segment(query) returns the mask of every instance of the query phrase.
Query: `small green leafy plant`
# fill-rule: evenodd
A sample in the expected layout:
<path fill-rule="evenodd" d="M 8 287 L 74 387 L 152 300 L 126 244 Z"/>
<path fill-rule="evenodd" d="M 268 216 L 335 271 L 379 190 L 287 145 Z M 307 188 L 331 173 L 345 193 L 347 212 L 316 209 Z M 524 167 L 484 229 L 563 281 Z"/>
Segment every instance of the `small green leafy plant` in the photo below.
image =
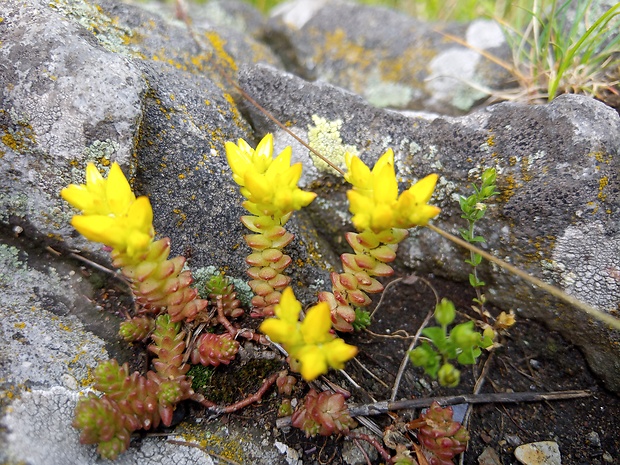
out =
<path fill-rule="evenodd" d="M 429 327 L 422 330 L 422 335 L 429 339 L 408 353 L 413 366 L 422 367 L 427 375 L 434 379 L 438 379 L 441 386 L 454 387 L 460 383 L 460 371 L 450 362 L 455 361 L 461 364 L 466 365 L 475 364 L 483 349 L 493 345 L 492 332 L 484 335 L 474 330 L 474 321 L 469 321 L 456 325 L 448 332 L 448 327 L 453 323 L 456 316 L 456 310 L 454 304 L 449 300 L 445 298 L 436 306 L 434 317 L 439 326 Z"/>
<path fill-rule="evenodd" d="M 460 206 L 463 214 L 460 216 L 468 222 L 468 228 L 459 228 L 459 233 L 464 240 L 471 244 L 478 244 L 486 241 L 483 236 L 475 234 L 475 228 L 476 222 L 483 218 L 487 209 L 487 201 L 491 198 L 499 193 L 496 188 L 496 170 L 493 168 L 488 168 L 482 173 L 481 180 L 482 182 L 480 187 L 473 185 L 474 193 L 467 197 L 461 196 L 459 200 Z M 477 297 L 473 301 L 479 306 L 474 308 L 482 317 L 486 321 L 487 316 L 484 310 L 484 305 L 487 299 L 480 289 L 487 284 L 478 277 L 478 267 L 482 261 L 482 256 L 478 253 L 474 251 L 470 251 L 470 258 L 465 260 L 472 267 L 472 271 L 469 275 L 469 283 L 475 289 Z"/>

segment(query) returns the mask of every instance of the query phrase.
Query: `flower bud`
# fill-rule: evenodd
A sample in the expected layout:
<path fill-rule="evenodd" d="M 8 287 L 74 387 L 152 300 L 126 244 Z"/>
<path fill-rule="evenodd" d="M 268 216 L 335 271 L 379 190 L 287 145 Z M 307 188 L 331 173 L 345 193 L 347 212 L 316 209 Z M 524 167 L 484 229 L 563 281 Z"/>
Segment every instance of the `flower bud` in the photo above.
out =
<path fill-rule="evenodd" d="M 438 324 L 445 327 L 453 322 L 456 314 L 455 306 L 449 299 L 443 298 L 440 303 L 436 305 L 435 312 L 435 318 Z"/>
<path fill-rule="evenodd" d="M 455 387 L 459 385 L 460 379 L 460 371 L 453 366 L 451 363 L 446 363 L 442 365 L 438 372 L 438 376 L 439 382 L 442 386 L 449 387 Z"/>

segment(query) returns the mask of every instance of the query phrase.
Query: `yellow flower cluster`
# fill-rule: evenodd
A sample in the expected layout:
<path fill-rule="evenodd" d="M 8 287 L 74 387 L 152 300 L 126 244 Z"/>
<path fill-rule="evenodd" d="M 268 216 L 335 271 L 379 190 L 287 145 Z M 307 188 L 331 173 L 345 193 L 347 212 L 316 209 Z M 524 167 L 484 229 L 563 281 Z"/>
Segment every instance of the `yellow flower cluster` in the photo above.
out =
<path fill-rule="evenodd" d="M 441 212 L 438 207 L 426 205 L 432 194 L 438 178 L 435 173 L 427 176 L 399 195 L 394 166 L 394 152 L 390 149 L 381 156 L 371 171 L 357 156 L 347 153 L 345 159 L 348 171 L 345 175 L 345 179 L 354 187 L 347 192 L 354 226 L 360 231 L 371 230 L 376 233 L 394 228 L 408 229 L 414 226 L 422 226 Z"/>
<path fill-rule="evenodd" d="M 89 240 L 102 243 L 130 257 L 135 258 L 148 249 L 153 240 L 154 232 L 152 224 L 153 214 L 149 199 L 144 196 L 136 198 L 132 191 L 130 186 L 119 165 L 115 162 L 111 167 L 108 177 L 104 179 L 95 166 L 89 162 L 86 171 L 86 184 L 78 185 L 73 184 L 61 190 L 62 197 L 73 206 L 81 211 L 82 215 L 74 215 L 71 222 L 75 229 Z"/>
<path fill-rule="evenodd" d="M 301 375 L 305 380 L 310 381 L 327 372 L 328 368 L 342 369 L 345 362 L 357 355 L 357 347 L 347 344 L 330 332 L 332 323 L 329 305 L 325 302 L 321 302 L 309 309 L 304 320 L 299 323 L 299 315 L 301 311 L 301 304 L 296 298 L 291 288 L 287 287 L 283 292 L 279 303 L 275 307 L 275 318 L 266 319 L 261 325 L 259 329 L 273 341 L 282 344 L 292 358 L 299 362 Z"/>
<path fill-rule="evenodd" d="M 283 217 L 288 213 L 306 206 L 316 197 L 316 193 L 306 192 L 296 187 L 302 172 L 302 163 L 291 164 L 292 147 L 286 147 L 276 158 L 272 158 L 273 150 L 273 138 L 271 134 L 267 134 L 254 150 L 243 139 L 239 139 L 238 145 L 228 141 L 225 145 L 228 162 L 233 172 L 233 179 L 241 188 L 241 194 L 248 200 L 242 205 L 251 213 L 258 216 L 266 216 Z"/>
<path fill-rule="evenodd" d="M 294 210 L 298 210 L 312 202 L 317 194 L 303 191 L 296 186 L 301 176 L 302 165 L 298 163 L 291 166 L 291 147 L 286 147 L 274 160 L 273 155 L 273 138 L 271 134 L 267 134 L 254 150 L 241 138 L 237 144 L 227 142 L 225 147 L 229 165 L 233 173 L 233 179 L 241 188 L 241 194 L 247 199 L 242 206 L 252 214 L 241 217 L 242 223 L 254 233 L 243 237 L 253 252 L 246 261 L 250 266 L 248 273 L 252 278 L 249 284 L 255 294 L 252 300 L 252 316 L 271 316 L 283 290 L 289 285 L 290 277 L 283 275 L 284 270 L 292 261 L 290 257 L 280 251 L 293 240 L 293 235 L 285 230 L 284 226 L 291 216 Z"/>

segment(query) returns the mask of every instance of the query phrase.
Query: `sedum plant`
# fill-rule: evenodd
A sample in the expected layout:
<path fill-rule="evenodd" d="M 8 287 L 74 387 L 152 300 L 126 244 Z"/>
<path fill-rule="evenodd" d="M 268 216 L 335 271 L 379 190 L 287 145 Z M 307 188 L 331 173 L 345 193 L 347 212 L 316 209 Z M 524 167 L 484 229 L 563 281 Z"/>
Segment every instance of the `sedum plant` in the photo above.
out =
<path fill-rule="evenodd" d="M 237 144 L 228 141 L 225 146 L 227 159 L 233 173 L 233 179 L 241 187 L 240 192 L 246 199 L 242 205 L 251 215 L 240 218 L 244 225 L 254 233 L 243 237 L 253 252 L 245 259 L 250 266 L 248 273 L 252 279 L 249 284 L 256 297 L 252 298 L 253 316 L 273 316 L 275 305 L 279 302 L 281 293 L 290 282 L 290 278 L 282 273 L 291 261 L 290 257 L 280 251 L 293 240 L 293 235 L 285 230 L 284 226 L 294 211 L 306 206 L 314 200 L 316 194 L 298 189 L 297 184 L 301 175 L 302 167 L 300 163 L 291 165 L 291 147 L 285 148 L 277 157 L 273 158 L 273 135 L 267 134 L 254 150 L 241 138 Z"/>
<path fill-rule="evenodd" d="M 90 162 L 86 169 L 86 185 L 71 185 L 61 190 L 61 196 L 74 207 L 80 210 L 82 214 L 73 216 L 71 223 L 77 231 L 91 241 L 100 242 L 112 249 L 113 265 L 121 269 L 123 274 L 129 281 L 141 314 L 159 314 L 165 310 L 173 321 L 191 321 L 207 306 L 208 302 L 197 298 L 197 291 L 189 286 L 192 282 L 191 272 L 182 270 L 186 259 L 181 256 L 168 260 L 170 249 L 170 241 L 167 237 L 154 242 L 153 214 L 149 199 L 145 196 L 136 198 L 118 164 L 114 162 L 111 167 L 108 178 L 104 179 L 95 166 Z M 145 332 L 139 332 L 135 336 L 142 336 Z"/>
<path fill-rule="evenodd" d="M 292 417 L 292 425 L 304 431 L 307 437 L 319 435 L 324 436 L 328 436 L 332 434 L 342 434 L 346 433 L 357 425 L 350 415 L 345 402 L 346 399 L 342 393 L 330 393 L 325 391 L 318 393 L 312 388 L 306 396 L 303 404 L 295 412 Z"/>
<path fill-rule="evenodd" d="M 371 171 L 359 158 L 349 153 L 344 156 L 348 172 L 343 176 L 353 187 L 347 192 L 353 223 L 359 233 L 348 233 L 344 236 L 355 253 L 346 253 L 341 256 L 343 273 L 331 272 L 332 292 L 320 292 L 319 300 L 327 302 L 330 307 L 334 328 L 339 331 L 352 331 L 358 316 L 363 317 L 358 310 L 372 303 L 367 293 L 381 293 L 385 287 L 375 278 L 390 276 L 394 270 L 387 264 L 395 259 L 398 244 L 408 236 L 407 228 L 425 225 L 428 221 L 438 215 L 440 208 L 427 205 L 439 176 L 432 174 L 424 178 L 399 195 L 394 166 L 394 152 L 390 149 L 381 156 Z"/>
<path fill-rule="evenodd" d="M 331 326 L 330 310 L 327 303 L 321 302 L 309 309 L 303 321 L 299 323 L 299 316 L 301 312 L 301 303 L 295 298 L 292 288 L 288 287 L 284 290 L 280 303 L 275 306 L 275 318 L 268 318 L 260 325 L 260 330 L 269 336 L 273 342 L 281 343 L 289 354 L 291 366 L 297 367 L 302 376 L 305 380 L 310 381 L 327 372 L 329 368 L 342 369 L 345 362 L 357 355 L 357 348 L 348 344 L 330 332 Z"/>
<path fill-rule="evenodd" d="M 469 436 L 468 432 L 460 423 L 453 420 L 453 412 L 451 407 L 442 408 L 437 402 L 433 402 L 427 410 L 421 414 L 419 418 L 408 424 L 409 428 L 418 428 L 417 437 L 422 447 L 422 451 L 429 465 L 453 465 L 452 458 L 461 453 L 465 450 Z"/>
<path fill-rule="evenodd" d="M 136 198 L 118 164 L 113 163 L 108 178 L 104 179 L 93 164 L 88 165 L 86 171 L 86 184 L 69 186 L 61 191 L 61 196 L 82 213 L 72 218 L 72 225 L 88 239 L 102 243 L 111 249 L 114 266 L 119 267 L 131 286 L 135 299 L 137 315 L 121 323 L 119 334 L 127 341 L 151 340 L 148 350 L 154 354 L 152 368 L 144 376 L 137 372 L 130 374 L 127 364 L 120 366 L 114 359 L 100 364 L 95 371 L 95 389 L 102 393 L 101 398 L 92 392 L 79 401 L 75 412 L 74 427 L 80 430 L 80 441 L 86 444 L 97 444 L 99 453 L 103 458 L 114 459 L 128 447 L 131 433 L 136 430 L 153 428 L 161 424 L 170 427 L 176 405 L 181 401 L 194 397 L 186 358 L 191 357 L 193 363 L 215 366 L 229 363 L 236 354 L 239 346 L 230 331 L 222 335 L 209 333 L 200 335 L 189 352 L 186 346 L 186 333 L 181 328 L 181 324 L 195 322 L 208 323 L 211 319 L 205 310 L 210 302 L 199 298 L 196 290 L 190 286 L 192 280 L 191 271 L 182 271 L 185 261 L 184 257 L 169 259 L 170 241 L 166 238 L 155 241 L 152 223 L 153 213 L 147 196 Z M 240 315 L 239 302 L 231 285 L 222 277 L 209 283 L 208 293 L 221 304 L 222 323 L 228 323 L 226 316 L 234 317 Z M 208 407 L 216 405 L 201 398 L 195 398 Z"/>
<path fill-rule="evenodd" d="M 73 426 L 80 430 L 80 441 L 85 444 L 97 444 L 97 450 L 101 457 L 113 460 L 128 448 L 131 433 L 136 430 L 156 428 L 160 423 L 171 426 L 175 404 L 192 396 L 191 381 L 186 375 L 190 367 L 182 362 L 185 345 L 184 341 L 185 333 L 180 330 L 180 323 L 172 322 L 169 315 L 160 315 L 157 319 L 153 344 L 148 349 L 158 357 L 153 360 L 155 371 L 149 371 L 145 377 L 136 372 L 130 374 L 127 362 L 121 366 L 114 359 L 101 363 L 94 372 L 95 383 L 94 388 L 104 394 L 101 398 L 92 392 L 78 401 Z"/>

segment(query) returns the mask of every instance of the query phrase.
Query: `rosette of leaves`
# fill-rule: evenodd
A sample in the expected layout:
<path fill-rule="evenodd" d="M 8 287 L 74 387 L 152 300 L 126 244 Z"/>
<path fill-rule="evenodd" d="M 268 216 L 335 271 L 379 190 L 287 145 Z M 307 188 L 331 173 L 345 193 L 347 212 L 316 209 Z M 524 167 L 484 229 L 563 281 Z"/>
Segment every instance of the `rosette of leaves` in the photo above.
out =
<path fill-rule="evenodd" d="M 318 393 L 312 388 L 306 396 L 304 402 L 298 410 L 292 415 L 292 425 L 297 428 L 302 429 L 308 437 L 319 435 L 326 436 L 346 433 L 357 424 L 350 415 L 346 405 L 344 395 L 340 393 L 334 393 L 324 392 Z"/>
<path fill-rule="evenodd" d="M 417 436 L 429 465 L 453 465 L 452 458 L 463 452 L 466 448 L 469 437 L 469 433 L 460 423 L 453 420 L 453 411 L 451 407 L 442 408 L 437 402 L 434 402 L 420 417 L 409 424 L 410 428 L 418 428 Z"/>
<path fill-rule="evenodd" d="M 223 312 L 226 317 L 235 318 L 242 316 L 244 312 L 239 299 L 237 298 L 237 294 L 234 286 L 227 277 L 222 274 L 217 274 L 209 279 L 205 286 L 206 293 L 209 297 L 210 304 L 213 306 L 217 306 L 217 300 L 218 296 L 221 297 Z"/>
<path fill-rule="evenodd" d="M 240 345 L 238 341 L 234 340 L 232 335 L 228 333 L 221 334 L 207 333 L 200 335 L 191 354 L 191 359 L 193 364 L 201 364 L 205 366 L 218 366 L 222 364 L 228 365 L 233 360 L 237 353 Z"/>

